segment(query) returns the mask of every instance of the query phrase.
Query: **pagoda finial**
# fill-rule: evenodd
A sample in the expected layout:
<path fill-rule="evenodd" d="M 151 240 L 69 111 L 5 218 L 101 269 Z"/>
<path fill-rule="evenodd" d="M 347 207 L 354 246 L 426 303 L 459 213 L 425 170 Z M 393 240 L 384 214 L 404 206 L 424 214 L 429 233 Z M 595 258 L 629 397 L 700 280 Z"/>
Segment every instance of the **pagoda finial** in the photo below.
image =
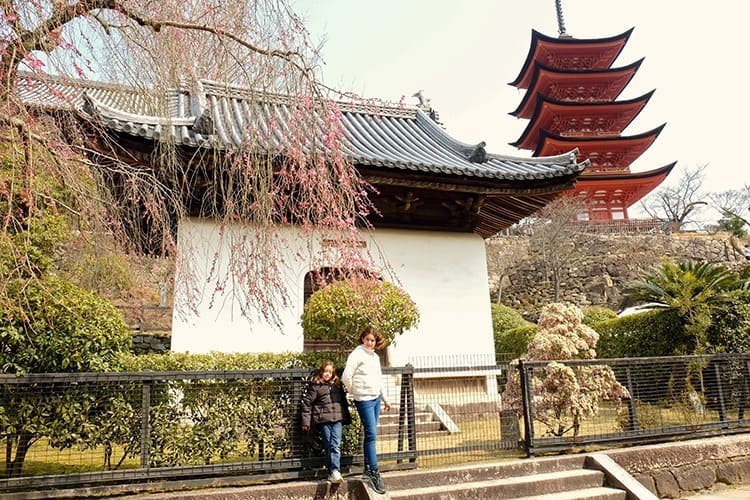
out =
<path fill-rule="evenodd" d="M 560 38 L 570 38 L 570 35 L 566 31 L 565 24 L 562 11 L 562 0 L 555 0 L 557 20 L 558 24 L 558 32 Z"/>

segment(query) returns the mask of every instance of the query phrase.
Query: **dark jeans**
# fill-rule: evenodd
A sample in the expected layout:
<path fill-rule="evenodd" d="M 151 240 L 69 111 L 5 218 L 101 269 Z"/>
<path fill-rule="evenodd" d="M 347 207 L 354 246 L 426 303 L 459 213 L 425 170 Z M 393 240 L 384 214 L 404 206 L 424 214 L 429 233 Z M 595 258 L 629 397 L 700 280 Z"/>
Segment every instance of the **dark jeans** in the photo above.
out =
<path fill-rule="evenodd" d="M 340 461 L 341 457 L 341 453 L 340 449 L 342 433 L 342 421 L 337 422 L 323 423 L 319 424 L 322 436 L 323 445 L 326 451 L 327 464 L 329 472 L 333 472 L 335 470 L 341 470 Z"/>
<path fill-rule="evenodd" d="M 377 424 L 380 413 L 381 403 L 381 398 L 379 395 L 376 399 L 365 401 L 355 401 L 355 405 L 359 414 L 364 432 L 364 441 L 363 446 L 364 450 L 364 464 L 365 470 L 378 471 L 378 466 L 376 450 Z"/>

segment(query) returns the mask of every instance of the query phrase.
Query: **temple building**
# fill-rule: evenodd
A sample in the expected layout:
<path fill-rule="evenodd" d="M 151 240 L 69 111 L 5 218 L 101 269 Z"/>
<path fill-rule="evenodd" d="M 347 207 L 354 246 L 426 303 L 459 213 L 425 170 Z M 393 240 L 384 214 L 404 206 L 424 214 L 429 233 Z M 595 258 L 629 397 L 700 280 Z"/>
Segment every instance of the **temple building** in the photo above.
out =
<path fill-rule="evenodd" d="M 586 159 L 590 162 L 574 187 L 565 195 L 583 197 L 588 211 L 580 215 L 581 220 L 601 221 L 629 219 L 628 209 L 661 183 L 675 166 L 676 162 L 649 171 L 631 172 L 631 164 L 650 147 L 665 125 L 661 125 L 646 132 L 624 136 L 623 131 L 635 119 L 651 98 L 653 91 L 632 99 L 618 99 L 641 65 L 642 59 L 624 66 L 614 67 L 614 63 L 631 35 L 632 29 L 612 37 L 588 39 L 573 38 L 565 32 L 558 3 L 559 37 L 554 38 L 533 30 L 529 51 L 519 74 L 509 85 L 526 90 L 520 104 L 509 114 L 529 121 L 521 136 L 510 145 L 530 151 L 533 157 L 553 156 L 577 147 L 580 160 Z"/>
<path fill-rule="evenodd" d="M 363 228 L 355 245 L 375 255 L 372 272 L 382 275 L 392 274 L 417 305 L 421 317 L 418 327 L 401 335 L 389 352 L 390 363 L 424 365 L 426 359 L 439 359 L 444 365 L 495 363 L 484 240 L 529 215 L 571 188 L 588 164 L 574 147 L 555 155 L 520 158 L 486 152 L 484 142 L 465 143 L 450 137 L 437 121 L 434 109 L 341 102 L 339 106 L 344 136 L 343 151 L 362 177 L 375 188 L 370 197 L 377 210 L 368 216 L 372 228 Z M 72 111 L 82 129 L 92 122 L 90 145 L 118 144 L 101 152 L 101 157 L 118 153 L 120 161 L 143 168 L 157 168 L 152 162 L 162 141 L 174 141 L 180 157 L 196 162 L 189 182 L 206 184 L 203 161 L 240 148 L 251 121 L 275 122 L 274 141 L 283 142 L 294 114 L 293 99 L 277 95 L 261 95 L 247 88 L 208 81 L 194 82 L 165 92 L 159 116 L 136 89 L 87 81 L 54 80 L 40 82 L 28 77 L 19 79 L 20 94 L 30 103 Z M 172 350 L 183 352 L 276 352 L 304 350 L 305 341 L 300 322 L 310 273 L 336 265 L 323 237 L 288 224 L 282 228 L 287 245 L 277 262 L 284 263 L 290 297 L 280 314 L 280 324 L 272 324 L 235 294 L 218 295 L 216 289 L 173 317 Z M 201 215 L 200 205 L 186 200 L 190 216 L 177 222 L 177 277 L 181 275 L 180 262 L 192 260 L 191 279 L 205 285 L 231 257 L 232 247 L 226 241 L 227 234 L 235 234 L 235 241 L 254 237 L 254 227 L 241 221 L 229 226 Z M 175 309 L 187 299 L 183 287 L 175 286 Z M 200 151 L 214 152 L 200 157 Z"/>

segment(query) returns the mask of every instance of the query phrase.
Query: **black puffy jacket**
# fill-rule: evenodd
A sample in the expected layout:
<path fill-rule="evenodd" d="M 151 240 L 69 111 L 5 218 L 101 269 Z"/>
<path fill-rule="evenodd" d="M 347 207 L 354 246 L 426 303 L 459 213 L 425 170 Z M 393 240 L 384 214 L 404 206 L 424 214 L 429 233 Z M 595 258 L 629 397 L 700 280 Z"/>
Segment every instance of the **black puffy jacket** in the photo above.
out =
<path fill-rule="evenodd" d="M 328 383 L 316 383 L 312 382 L 309 386 L 301 403 L 302 410 L 301 425 L 308 426 L 326 423 L 342 421 L 346 426 L 352 422 L 344 389 L 339 385 L 335 385 Z"/>

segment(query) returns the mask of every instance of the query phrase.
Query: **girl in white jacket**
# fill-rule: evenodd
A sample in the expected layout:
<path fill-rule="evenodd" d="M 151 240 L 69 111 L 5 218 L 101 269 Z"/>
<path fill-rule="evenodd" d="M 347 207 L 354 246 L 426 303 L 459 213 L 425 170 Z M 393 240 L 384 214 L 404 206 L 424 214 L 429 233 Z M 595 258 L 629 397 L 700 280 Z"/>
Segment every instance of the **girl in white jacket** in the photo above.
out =
<path fill-rule="evenodd" d="M 384 347 L 385 342 L 382 336 L 372 327 L 368 327 L 361 334 L 359 339 L 361 343 L 349 355 L 341 379 L 348 393 L 352 395 L 364 430 L 364 477 L 370 480 L 375 491 L 381 494 L 385 492 L 384 484 L 379 472 L 376 451 L 377 423 L 380 413 L 381 401 L 385 411 L 390 411 L 390 405 L 384 397 L 383 382 L 379 356 L 375 351 Z"/>

